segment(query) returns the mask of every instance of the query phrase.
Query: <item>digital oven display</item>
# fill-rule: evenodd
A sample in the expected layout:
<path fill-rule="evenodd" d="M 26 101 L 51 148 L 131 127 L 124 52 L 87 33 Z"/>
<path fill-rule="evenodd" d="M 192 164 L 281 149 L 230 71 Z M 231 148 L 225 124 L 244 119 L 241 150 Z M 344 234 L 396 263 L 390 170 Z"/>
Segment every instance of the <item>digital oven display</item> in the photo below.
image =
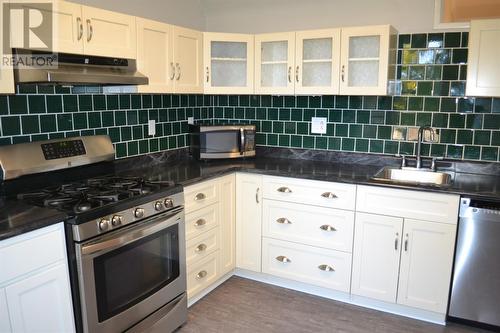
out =
<path fill-rule="evenodd" d="M 41 145 L 42 151 L 46 160 L 50 160 L 69 157 L 77 156 L 87 154 L 82 140 L 71 140 L 69 141 L 65 141 L 49 143 Z"/>

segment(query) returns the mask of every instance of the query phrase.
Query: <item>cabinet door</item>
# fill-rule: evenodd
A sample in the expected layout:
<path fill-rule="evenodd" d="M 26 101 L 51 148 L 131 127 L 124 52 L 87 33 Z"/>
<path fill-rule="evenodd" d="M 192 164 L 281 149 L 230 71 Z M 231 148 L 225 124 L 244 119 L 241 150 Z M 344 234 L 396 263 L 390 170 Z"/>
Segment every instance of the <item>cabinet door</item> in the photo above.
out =
<path fill-rule="evenodd" d="M 467 96 L 500 96 L 500 82 L 498 79 L 500 76 L 500 45 L 500 18 L 493 20 L 475 20 L 471 21 L 469 39 L 466 93 Z"/>
<path fill-rule="evenodd" d="M 338 94 L 339 90 L 340 50 L 340 29 L 330 29 L 326 30 L 319 30 L 296 32 L 296 40 L 295 71 L 295 75 L 295 94 Z"/>
<path fill-rule="evenodd" d="M 294 59 L 295 53 L 295 32 L 289 33 L 255 35 L 255 93 L 260 94 L 294 94 L 294 67 L 295 63 Z"/>
<path fill-rule="evenodd" d="M 254 46 L 254 35 L 213 33 L 204 33 L 204 62 L 205 74 L 204 81 L 205 93 L 244 94 L 249 94 L 253 93 L 253 72 L 254 54 L 253 50 Z"/>
<path fill-rule="evenodd" d="M 229 175 L 221 178 L 219 184 L 220 188 L 219 193 L 220 191 L 220 217 L 219 226 L 220 238 L 219 236 L 220 244 L 220 274 L 223 275 L 231 271 L 235 268 L 236 261 L 235 236 L 236 238 L 235 226 L 235 197 L 236 183 L 235 174 Z"/>
<path fill-rule="evenodd" d="M 261 232 L 262 210 L 262 198 L 261 194 L 262 182 L 262 176 L 240 173 L 236 174 L 236 267 L 261 272 Z"/>
<path fill-rule="evenodd" d="M 84 50 L 84 24 L 82 16 L 82 6 L 74 3 L 60 1 L 56 1 L 53 8 L 54 30 L 55 31 L 53 44 L 54 52 L 58 52 L 79 54 L 83 54 Z"/>
<path fill-rule="evenodd" d="M 389 67 L 389 61 L 393 62 L 393 57 L 389 58 L 390 39 L 392 30 L 390 26 L 373 26 L 371 27 L 355 27 L 342 29 L 341 56 L 341 67 L 340 94 L 367 95 L 387 95 L 387 90 Z M 393 65 L 390 72 L 393 72 Z"/>
<path fill-rule="evenodd" d="M 84 53 L 88 55 L 115 57 L 135 59 L 137 54 L 136 33 L 136 23 L 135 16 L 132 16 L 86 6 L 82 6 L 82 14 L 84 21 L 83 23 L 85 32 L 84 35 Z"/>
<path fill-rule="evenodd" d="M 173 60 L 173 41 L 172 28 L 170 25 L 137 17 L 137 67 L 139 72 L 147 76 L 150 84 L 138 86 L 138 92 L 161 93 L 168 93 L 173 92 L 173 86 L 175 71 Z"/>
<path fill-rule="evenodd" d="M 176 93 L 203 93 L 203 87 L 203 33 L 201 32 L 180 27 L 174 25 L 173 29 L 174 37 L 174 64 L 175 68 L 174 89 Z"/>
<path fill-rule="evenodd" d="M 7 299 L 5 293 L 5 289 L 0 289 L 0 332 L 4 333 L 8 333 L 11 332 L 11 328 L 9 314 L 8 310 Z"/>
<path fill-rule="evenodd" d="M 11 325 L 14 332 L 71 332 L 75 331 L 72 307 L 71 292 L 69 286 L 68 274 L 66 266 L 61 263 L 51 268 L 6 287 L 6 295 Z"/>
<path fill-rule="evenodd" d="M 356 213 L 355 228 L 353 259 L 353 267 L 351 291 L 354 294 L 373 298 L 389 302 L 396 302 L 402 233 L 403 219 L 392 217 L 360 213 Z"/>
<path fill-rule="evenodd" d="M 403 238 L 398 295 L 398 303 L 440 313 L 446 313 L 453 261 L 456 230 L 456 225 L 405 219 L 404 224 L 404 234 Z"/>
<path fill-rule="evenodd" d="M 9 66 L 5 66 L 3 60 L 0 64 L 0 94 L 7 94 L 5 93 L 13 94 L 15 91 L 13 76 L 13 68 Z M 4 24 L 0 24 L 0 56 L 4 57 L 3 48 Z M 4 3 L 0 3 L 0 17 L 4 18 L 3 17 L 3 13 Z M 11 56 L 6 54 L 5 56 Z"/>

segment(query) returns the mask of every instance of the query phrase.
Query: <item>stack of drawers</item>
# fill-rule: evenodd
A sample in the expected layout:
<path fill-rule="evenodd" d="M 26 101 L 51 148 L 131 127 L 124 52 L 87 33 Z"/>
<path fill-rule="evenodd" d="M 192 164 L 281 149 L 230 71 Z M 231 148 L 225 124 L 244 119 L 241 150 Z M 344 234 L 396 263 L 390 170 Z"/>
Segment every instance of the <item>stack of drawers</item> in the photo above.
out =
<path fill-rule="evenodd" d="M 187 187 L 184 191 L 185 200 L 186 224 L 186 250 L 187 272 L 187 285 L 188 297 L 191 298 L 209 286 L 217 280 L 219 276 L 219 253 L 220 243 L 219 218 L 220 214 L 219 209 L 219 187 L 216 179 Z"/>
<path fill-rule="evenodd" d="M 262 272 L 344 292 L 349 292 L 350 288 L 352 253 L 354 230 L 354 215 L 356 191 L 356 185 L 314 181 L 308 181 L 286 178 L 265 176 L 263 180 L 263 195 Z"/>

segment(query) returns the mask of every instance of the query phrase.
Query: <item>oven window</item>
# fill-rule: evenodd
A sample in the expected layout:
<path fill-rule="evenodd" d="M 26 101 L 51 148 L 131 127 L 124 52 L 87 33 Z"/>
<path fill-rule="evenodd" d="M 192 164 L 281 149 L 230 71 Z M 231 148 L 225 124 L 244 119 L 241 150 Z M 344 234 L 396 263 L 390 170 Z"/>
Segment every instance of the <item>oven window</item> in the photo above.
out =
<path fill-rule="evenodd" d="M 98 313 L 99 323 L 136 304 L 162 288 L 179 276 L 179 252 L 178 225 L 176 224 L 157 233 L 124 246 L 94 259 L 94 266 Z"/>
<path fill-rule="evenodd" d="M 200 137 L 201 143 L 200 145 L 202 153 L 232 153 L 239 152 L 240 136 L 240 132 L 235 130 L 227 131 L 213 131 L 200 133 Z"/>

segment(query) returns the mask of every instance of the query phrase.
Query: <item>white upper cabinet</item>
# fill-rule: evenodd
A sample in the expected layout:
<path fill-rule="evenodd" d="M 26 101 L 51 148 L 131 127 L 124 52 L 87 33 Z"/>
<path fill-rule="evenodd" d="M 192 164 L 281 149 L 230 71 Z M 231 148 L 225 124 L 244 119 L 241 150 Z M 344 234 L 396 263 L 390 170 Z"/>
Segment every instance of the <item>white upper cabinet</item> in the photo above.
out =
<path fill-rule="evenodd" d="M 471 21 L 469 38 L 468 59 L 466 91 L 466 96 L 500 96 L 500 56 L 500 18 L 493 20 L 475 20 Z"/>
<path fill-rule="evenodd" d="M 174 91 L 175 66 L 173 60 L 173 41 L 172 26 L 167 24 L 140 18 L 137 18 L 137 68 L 139 72 L 147 76 L 150 84 L 138 86 L 138 92 L 165 93 L 170 93 Z"/>
<path fill-rule="evenodd" d="M 285 33 L 255 35 L 255 93 L 260 94 L 294 94 L 294 90 L 295 46 L 295 32 Z"/>
<path fill-rule="evenodd" d="M 174 86 L 175 93 L 203 93 L 203 33 L 195 30 L 174 26 L 173 29 L 174 55 L 174 65 L 175 69 Z"/>
<path fill-rule="evenodd" d="M 14 93 L 13 69 L 4 65 L 2 60 L 0 63 L 0 94 Z M 3 34 L 4 36 L 3 25 L 5 24 L 0 24 L 0 46 L 4 45 L 3 44 Z M 3 17 L 3 7 L 4 7 L 3 3 L 0 3 L 0 17 Z M 4 57 L 3 56 L 3 47 L 1 47 L 0 56 Z"/>
<path fill-rule="evenodd" d="M 340 94 L 359 95 L 386 95 L 388 91 L 388 86 L 389 80 L 395 80 L 396 47 L 397 39 L 396 31 L 389 25 L 381 26 L 342 28 L 342 39 L 340 85 Z"/>
<path fill-rule="evenodd" d="M 254 88 L 253 84 L 254 46 L 254 36 L 242 34 L 208 33 L 204 33 L 204 89 L 205 93 L 242 94 L 252 94 Z"/>
<path fill-rule="evenodd" d="M 317 30 L 296 32 L 296 41 L 295 70 L 294 74 L 296 94 L 338 94 L 339 90 L 339 77 L 340 47 L 341 43 L 340 38 L 340 29 L 329 29 L 325 30 Z"/>

